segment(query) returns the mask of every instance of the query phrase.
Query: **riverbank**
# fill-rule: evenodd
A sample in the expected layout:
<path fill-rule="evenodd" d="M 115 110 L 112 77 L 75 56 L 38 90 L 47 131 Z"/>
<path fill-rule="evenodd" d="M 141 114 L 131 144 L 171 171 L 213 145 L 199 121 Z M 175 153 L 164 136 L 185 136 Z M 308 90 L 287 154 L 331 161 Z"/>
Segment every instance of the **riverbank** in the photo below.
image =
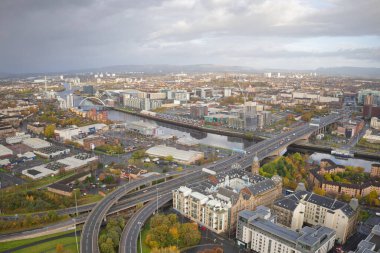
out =
<path fill-rule="evenodd" d="M 189 124 L 158 117 L 153 116 L 130 110 L 122 108 L 116 108 L 110 107 L 107 109 L 113 110 L 147 119 L 160 122 L 182 127 L 196 130 L 202 132 L 210 133 L 215 134 L 232 137 L 236 137 L 251 141 L 261 141 L 268 138 L 263 136 L 255 135 L 249 132 L 244 133 L 240 132 L 227 130 L 204 127 Z M 331 154 L 332 147 L 312 144 L 303 142 L 305 143 L 297 143 L 291 144 L 288 148 L 288 150 L 306 152 L 304 151 L 313 152 L 319 152 Z M 355 158 L 368 159 L 376 161 L 380 161 L 380 153 L 354 152 Z"/>
<path fill-rule="evenodd" d="M 121 108 L 113 108 L 113 107 L 108 109 L 126 113 L 148 119 L 161 122 L 175 125 L 204 132 L 222 135 L 226 136 L 242 138 L 247 140 L 254 141 L 261 141 L 267 137 L 255 136 L 253 135 L 249 132 L 245 133 L 227 130 L 204 127 L 193 125 L 188 124 L 186 123 L 175 121 L 163 118 L 157 117 L 151 115 L 143 114 L 139 112 L 129 110 Z"/>

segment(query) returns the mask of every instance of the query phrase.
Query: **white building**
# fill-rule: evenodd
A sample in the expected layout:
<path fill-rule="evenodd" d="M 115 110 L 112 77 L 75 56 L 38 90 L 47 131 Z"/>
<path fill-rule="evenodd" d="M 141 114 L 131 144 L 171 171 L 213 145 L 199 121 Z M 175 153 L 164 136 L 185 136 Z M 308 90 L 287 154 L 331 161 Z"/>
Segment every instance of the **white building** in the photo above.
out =
<path fill-rule="evenodd" d="M 239 212 L 238 219 L 238 224 L 236 234 L 239 245 L 260 253 L 326 253 L 333 248 L 335 241 L 335 231 L 329 228 L 320 226 L 312 227 L 305 227 L 297 232 L 282 226 L 275 223 L 276 218 L 271 212 L 269 208 L 260 205 L 255 211 L 248 211 L 246 210 Z"/>
<path fill-rule="evenodd" d="M 232 94 L 232 89 L 230 88 L 224 88 L 223 96 L 226 97 L 230 97 Z"/>
<path fill-rule="evenodd" d="M 66 106 L 67 108 L 71 108 L 74 107 L 74 98 L 73 94 L 69 94 L 68 96 L 67 94 L 66 101 Z"/>
<path fill-rule="evenodd" d="M 24 140 L 32 137 L 31 136 L 31 135 L 23 133 L 16 133 L 16 135 L 11 137 L 7 137 L 6 139 L 6 143 L 9 144 L 15 144 L 20 143 Z"/>
<path fill-rule="evenodd" d="M 12 156 L 13 155 L 13 151 L 12 150 L 8 148 L 3 145 L 0 144 L 0 157 Z"/>
<path fill-rule="evenodd" d="M 163 157 L 172 156 L 174 160 L 174 161 L 185 164 L 192 164 L 201 159 L 204 157 L 204 153 L 191 150 L 184 150 L 176 149 L 176 148 L 163 145 L 160 145 L 149 148 L 146 152 L 149 156 L 158 157 Z"/>
<path fill-rule="evenodd" d="M 365 135 L 363 137 L 365 140 L 371 143 L 380 143 L 380 133 L 377 133 L 377 132 L 370 129 L 368 129 L 367 131 L 366 129 Z"/>
<path fill-rule="evenodd" d="M 324 226 L 332 229 L 336 231 L 336 238 L 340 243 L 344 244 L 349 237 L 355 232 L 358 215 L 358 205 L 355 199 L 351 200 L 350 204 L 306 191 L 296 191 L 294 194 L 287 196 L 282 199 L 275 201 L 273 205 L 273 211 L 278 217 L 277 221 L 283 225 L 295 229 L 301 229 L 303 224 L 318 225 Z"/>
<path fill-rule="evenodd" d="M 126 124 L 126 128 L 131 131 L 136 132 L 140 134 L 148 136 L 152 136 L 156 135 L 158 130 L 158 126 L 157 125 L 142 121 L 137 121 Z"/>
<path fill-rule="evenodd" d="M 57 174 L 61 171 L 66 171 L 79 170 L 89 165 L 98 161 L 98 157 L 85 154 L 80 154 L 62 159 L 46 164 L 44 164 L 27 169 L 23 170 L 22 174 L 29 177 L 33 179 L 39 179 L 48 176 L 53 176 Z"/>
<path fill-rule="evenodd" d="M 375 129 L 380 130 L 380 119 L 377 118 L 377 117 L 373 117 L 371 118 L 370 127 Z"/>
<path fill-rule="evenodd" d="M 25 145 L 33 149 L 38 149 L 48 147 L 52 145 L 52 144 L 47 141 L 37 138 L 27 138 L 29 139 L 25 139 L 21 142 Z"/>

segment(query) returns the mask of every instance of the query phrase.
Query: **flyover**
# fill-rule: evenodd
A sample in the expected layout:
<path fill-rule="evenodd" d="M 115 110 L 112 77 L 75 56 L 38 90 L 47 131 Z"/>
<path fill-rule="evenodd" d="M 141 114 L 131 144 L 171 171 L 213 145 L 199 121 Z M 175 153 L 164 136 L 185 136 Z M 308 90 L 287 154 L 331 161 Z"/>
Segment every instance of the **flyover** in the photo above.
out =
<path fill-rule="evenodd" d="M 298 140 L 310 135 L 321 127 L 325 127 L 341 117 L 338 115 L 331 115 L 324 118 L 320 121 L 318 126 L 309 124 L 297 128 L 293 130 L 279 135 L 271 139 L 266 140 L 249 147 L 246 151 L 250 154 L 255 153 L 260 160 L 271 155 L 275 152 Z M 132 216 L 125 227 L 121 236 L 119 247 L 119 253 L 123 253 L 125 252 L 132 253 L 137 252 L 137 241 L 141 227 L 147 220 L 151 214 L 155 211 L 158 206 L 155 206 L 153 202 L 151 202 L 145 206 Z M 251 165 L 253 159 L 252 155 L 245 155 L 247 156 L 241 157 L 236 161 L 236 159 L 231 159 L 232 164 L 223 162 L 218 164 L 218 167 L 214 166 L 213 170 L 217 172 L 230 169 L 234 163 L 240 164 L 238 166 L 244 169 Z M 205 176 L 200 173 L 195 172 L 187 176 L 189 181 L 200 181 L 205 180 Z M 170 201 L 173 195 L 169 194 L 160 199 L 160 205 L 165 205 L 164 201 Z M 181 180 L 179 178 L 175 180 Z"/>
<path fill-rule="evenodd" d="M 216 164 L 211 164 L 204 167 L 209 169 L 213 169 L 218 172 L 230 168 L 233 164 L 238 162 L 242 168 L 248 167 L 252 162 L 253 154 L 255 154 L 262 159 L 268 156 L 280 148 L 284 147 L 300 139 L 304 138 L 305 135 L 309 135 L 321 128 L 335 122 L 341 116 L 334 114 L 321 119 L 318 126 L 307 124 L 303 125 L 288 132 L 283 133 L 273 138 L 262 141 L 246 149 L 247 155 L 243 156 L 238 154 L 219 160 Z M 86 219 L 82 232 L 80 246 L 81 252 L 99 252 L 98 241 L 98 236 L 102 222 L 111 207 L 119 201 L 124 195 L 137 188 L 160 178 L 161 177 L 151 177 L 134 181 L 123 186 L 117 189 L 108 195 L 96 205 Z M 167 185 L 173 189 L 178 185 L 187 181 L 194 182 L 205 178 L 207 177 L 198 171 L 194 171 L 184 176 L 181 176 L 168 182 Z M 167 176 L 163 175 L 162 178 Z"/>
<path fill-rule="evenodd" d="M 151 201 L 142 208 L 137 211 L 130 219 L 125 226 L 120 239 L 119 248 L 119 252 L 127 252 L 134 253 L 138 252 L 137 249 L 137 240 L 140 231 L 143 225 L 146 221 L 156 210 L 156 209 L 161 207 L 171 200 L 172 196 L 171 191 L 163 196 L 159 197 L 159 202 Z"/>
<path fill-rule="evenodd" d="M 135 189 L 155 181 L 180 174 L 184 174 L 187 172 L 171 172 L 164 175 L 156 176 L 152 176 L 139 180 L 133 181 L 118 188 L 100 201 L 96 205 L 88 215 L 82 230 L 80 244 L 80 248 L 81 252 L 99 252 L 98 241 L 98 237 L 100 229 L 102 222 L 110 208 L 119 201 L 119 199 L 128 193 Z"/>
<path fill-rule="evenodd" d="M 170 192 L 178 186 L 206 178 L 205 174 L 199 173 L 199 168 L 195 168 L 196 172 L 190 171 L 169 173 L 165 175 L 139 180 L 126 184 L 107 196 L 95 206 L 94 204 L 78 207 L 78 212 L 85 212 L 93 209 L 89 216 L 81 216 L 75 223 L 86 223 L 84 228 L 88 227 L 86 234 L 82 233 L 81 248 L 81 252 L 98 252 L 98 245 L 97 241 L 100 227 L 102 221 L 105 216 L 134 206 L 140 203 L 144 203 L 156 197 L 156 193 L 155 187 L 145 188 L 149 191 L 145 193 L 140 191 L 129 194 L 126 199 L 124 195 L 132 190 L 156 180 L 173 176 L 182 176 L 167 182 L 163 186 L 157 185 L 160 189 L 156 192 L 161 195 Z M 333 123 L 340 118 L 340 115 L 333 114 L 326 117 L 322 118 L 318 126 L 306 124 L 290 131 L 281 134 L 273 138 L 262 141 L 246 149 L 247 153 L 245 156 L 240 155 L 236 155 L 219 160 L 216 164 L 211 164 L 204 167 L 218 171 L 230 169 L 232 164 L 238 163 L 243 168 L 251 166 L 253 155 L 255 154 L 262 159 L 298 140 L 302 139 L 321 128 Z M 66 221 L 66 222 L 56 224 L 51 228 L 58 229 L 67 226 L 74 225 L 74 221 Z M 61 209 L 62 214 L 70 214 L 75 213 L 75 208 Z M 92 251 L 86 251 L 85 246 L 82 251 L 83 241 L 88 245 L 94 245 Z M 0 241 L 16 237 L 16 234 L 12 235 L 8 235 L 0 236 Z M 20 234 L 27 235 L 34 231 L 27 231 Z M 185 176 L 182 175 L 188 172 L 191 172 Z M 131 199 L 134 195 L 137 198 Z M 106 200 L 106 204 L 102 203 Z M 91 249 L 87 246 L 87 250 Z"/>

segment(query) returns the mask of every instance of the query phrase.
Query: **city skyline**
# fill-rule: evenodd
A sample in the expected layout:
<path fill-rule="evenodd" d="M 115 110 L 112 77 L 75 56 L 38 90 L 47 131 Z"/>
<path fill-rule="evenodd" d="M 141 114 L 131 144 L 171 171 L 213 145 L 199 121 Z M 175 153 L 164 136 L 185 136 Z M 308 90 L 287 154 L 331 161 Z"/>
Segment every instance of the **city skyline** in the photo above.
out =
<path fill-rule="evenodd" d="M 141 2 L 116 0 L 111 2 L 95 1 L 1 1 L 0 6 L 0 37 L 2 44 L 0 51 L 0 73 L 17 73 L 67 71 L 116 65 L 133 64 L 139 65 L 152 64 L 186 65 L 197 64 L 213 64 L 231 66 L 245 66 L 258 69 L 272 68 L 291 69 L 314 69 L 320 67 L 352 66 L 361 67 L 380 67 L 380 30 L 377 25 L 379 10 L 377 1 L 296 1 L 233 1 L 147 1 Z"/>

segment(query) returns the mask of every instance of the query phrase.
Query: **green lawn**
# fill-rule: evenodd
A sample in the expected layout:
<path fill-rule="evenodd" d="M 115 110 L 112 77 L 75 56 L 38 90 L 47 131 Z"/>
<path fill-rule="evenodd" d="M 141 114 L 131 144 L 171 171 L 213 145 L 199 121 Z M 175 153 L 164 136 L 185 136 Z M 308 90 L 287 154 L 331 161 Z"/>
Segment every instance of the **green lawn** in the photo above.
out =
<path fill-rule="evenodd" d="M 94 203 L 100 201 L 103 197 L 101 195 L 97 194 L 88 194 L 85 196 L 83 196 L 78 199 L 78 205 L 84 205 Z"/>
<path fill-rule="evenodd" d="M 59 238 L 59 239 L 43 243 L 23 249 L 15 251 L 13 252 L 18 253 L 32 253 L 30 252 L 37 253 L 43 253 L 50 252 L 55 253 L 56 251 L 56 245 L 61 243 L 64 247 L 64 252 L 67 253 L 75 253 L 77 252 L 75 236 L 71 237 Z M 80 237 L 78 237 L 78 242 L 79 244 Z"/>
<path fill-rule="evenodd" d="M 69 234 L 74 232 L 74 230 L 69 230 L 71 231 L 68 231 L 52 234 L 34 238 L 18 240 L 14 241 L 4 242 L 0 243 L 0 251 L 3 251 L 11 249 L 17 247 L 40 241 L 41 240 L 50 238 L 62 235 Z M 72 238 L 75 242 L 75 237 L 73 237 Z M 57 240 L 61 240 L 65 238 L 61 238 Z"/>

